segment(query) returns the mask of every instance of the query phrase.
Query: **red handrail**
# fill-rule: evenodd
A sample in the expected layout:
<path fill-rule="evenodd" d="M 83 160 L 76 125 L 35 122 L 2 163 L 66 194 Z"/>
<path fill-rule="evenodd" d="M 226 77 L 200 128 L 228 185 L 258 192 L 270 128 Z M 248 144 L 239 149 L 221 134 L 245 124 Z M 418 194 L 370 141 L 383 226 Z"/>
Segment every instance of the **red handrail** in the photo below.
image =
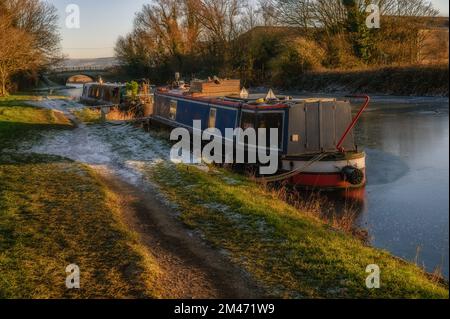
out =
<path fill-rule="evenodd" d="M 365 95 L 353 95 L 351 96 L 345 96 L 348 98 L 365 98 L 366 100 L 364 104 L 361 108 L 358 113 L 355 117 L 352 122 L 346 130 L 336 147 L 338 151 L 343 152 L 345 151 L 342 145 L 350 132 L 355 126 L 362 114 L 368 106 L 371 100 L 369 96 Z"/>

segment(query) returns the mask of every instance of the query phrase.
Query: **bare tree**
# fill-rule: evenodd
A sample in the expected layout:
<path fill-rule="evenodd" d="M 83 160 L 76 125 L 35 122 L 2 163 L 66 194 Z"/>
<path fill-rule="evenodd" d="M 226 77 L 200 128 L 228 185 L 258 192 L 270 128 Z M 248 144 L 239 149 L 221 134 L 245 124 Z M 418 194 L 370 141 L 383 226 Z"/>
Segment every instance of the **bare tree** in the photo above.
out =
<path fill-rule="evenodd" d="M 115 50 L 115 55 L 121 64 L 129 67 L 133 71 L 136 69 L 144 67 L 153 67 L 158 63 L 157 59 L 157 55 L 155 51 L 154 46 L 149 46 L 152 42 L 146 40 L 146 35 L 136 35 L 135 33 L 131 33 L 123 37 L 119 37 L 116 43 Z"/>
<path fill-rule="evenodd" d="M 55 7 L 45 2 L 38 0 L 0 0 L 0 87 L 0 94 L 6 94 L 7 85 L 13 75 L 23 72 L 35 73 L 39 70 L 54 63 L 62 57 L 59 44 L 60 40 L 57 25 L 57 17 Z"/>
<path fill-rule="evenodd" d="M 309 0 L 271 0 L 270 5 L 275 11 L 273 14 L 276 21 L 281 25 L 293 26 L 298 27 L 306 28 L 314 26 L 313 7 L 313 1 Z"/>
<path fill-rule="evenodd" d="M 212 39 L 217 42 L 225 43 L 234 39 L 239 32 L 239 18 L 245 1 L 239 0 L 198 0 L 196 3 L 196 11 L 198 19 L 204 29 L 204 33 L 208 39 Z"/>
<path fill-rule="evenodd" d="M 436 16 L 439 14 L 439 10 L 435 9 L 430 1 L 422 0 L 379 0 L 374 2 L 379 5 L 382 15 L 402 17 L 425 17 Z"/>
<path fill-rule="evenodd" d="M 277 22 L 276 14 L 276 10 L 275 8 L 272 0 L 259 0 L 258 4 L 262 22 L 262 25 L 267 26 L 274 26 Z"/>
<path fill-rule="evenodd" d="M 39 51 L 46 60 L 41 62 L 49 63 L 53 63 L 55 59 L 61 59 L 60 46 L 60 37 L 57 26 L 58 20 L 57 11 L 55 7 L 49 3 L 38 0 L 0 0 L 4 2 L 4 6 L 11 15 L 12 25 L 33 37 L 33 45 L 35 49 Z"/>
<path fill-rule="evenodd" d="M 424 17 L 434 17 L 439 13 L 428 0 L 377 0 L 373 1 L 361 0 L 266 0 L 271 2 L 277 22 L 281 25 L 298 27 L 304 30 L 303 34 L 315 38 L 325 34 L 324 44 L 332 48 L 334 39 L 347 39 L 355 49 L 355 54 L 364 56 L 365 63 L 374 58 L 382 56 L 385 61 L 403 61 L 411 63 L 416 60 L 424 39 L 419 29 L 423 28 Z M 382 18 L 382 28 L 378 30 L 368 30 L 365 25 L 366 6 L 371 3 L 378 4 Z"/>
<path fill-rule="evenodd" d="M 241 17 L 239 24 L 240 26 L 239 33 L 243 33 L 248 31 L 254 28 L 259 25 L 263 25 L 263 20 L 262 11 L 260 7 L 255 6 L 252 4 L 247 2 L 243 6 Z"/>
<path fill-rule="evenodd" d="M 186 35 L 185 40 L 186 44 L 185 47 L 187 52 L 192 54 L 196 51 L 201 32 L 201 26 L 200 22 L 196 13 L 197 5 L 197 0 L 184 0 L 183 5 L 184 13 L 183 11 L 184 17 L 183 21 L 184 31 Z"/>
<path fill-rule="evenodd" d="M 41 54 L 34 47 L 34 41 L 33 37 L 24 31 L 14 27 L 12 22 L 12 18 L 4 13 L 0 12 L 0 43 L 2 44 L 0 47 L 0 96 L 3 96 L 7 94 L 8 86 L 11 76 L 18 72 L 27 70 L 37 66 L 42 58 Z"/>
<path fill-rule="evenodd" d="M 265 0 L 270 2 L 270 6 L 275 10 L 274 14 L 279 24 L 308 28 L 312 26 L 329 29 L 342 28 L 347 18 L 346 0 Z M 373 1 L 361 0 L 354 1 L 361 12 L 365 12 L 366 7 L 370 3 L 377 4 L 383 16 L 402 17 L 413 17 L 436 16 L 438 12 L 429 1 L 423 0 L 377 0 Z"/>
<path fill-rule="evenodd" d="M 141 12 L 137 13 L 135 21 L 135 36 L 148 40 L 147 44 L 148 48 L 154 55 L 158 55 L 162 58 L 168 58 L 172 60 L 175 68 L 182 68 L 184 61 L 184 56 L 193 53 L 197 48 L 196 44 L 200 35 L 200 24 L 195 13 L 197 7 L 196 0 L 184 0 L 181 4 L 176 0 L 156 0 L 151 4 L 144 5 Z"/>
<path fill-rule="evenodd" d="M 135 24 L 136 31 L 140 34 L 146 34 L 154 37 L 156 43 L 158 43 L 169 55 L 177 55 L 183 53 L 183 36 L 180 24 L 181 9 L 176 0 L 157 0 L 152 4 L 145 4 L 141 12 L 136 15 Z"/>

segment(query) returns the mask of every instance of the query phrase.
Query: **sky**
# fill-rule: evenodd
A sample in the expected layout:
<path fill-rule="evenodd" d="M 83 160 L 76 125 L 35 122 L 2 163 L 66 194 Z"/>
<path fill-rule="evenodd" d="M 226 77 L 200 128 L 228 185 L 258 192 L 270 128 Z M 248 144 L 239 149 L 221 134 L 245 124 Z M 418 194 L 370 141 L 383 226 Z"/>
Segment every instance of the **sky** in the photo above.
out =
<path fill-rule="evenodd" d="M 58 9 L 59 19 L 59 26 L 62 39 L 62 43 L 63 53 L 70 58 L 91 58 L 110 57 L 114 56 L 114 46 L 117 39 L 120 35 L 125 35 L 132 30 L 135 13 L 139 11 L 145 3 L 150 3 L 152 0 L 50 0 L 46 1 L 52 3 Z M 80 10 L 80 28 L 67 28 L 66 23 L 67 14 L 66 9 L 69 4 L 77 4 Z M 445 16 L 449 16 L 449 4 L 448 0 L 432 0 L 433 5 L 441 11 L 441 15 Z"/>
<path fill-rule="evenodd" d="M 62 39 L 62 43 L 63 53 L 71 58 L 89 58 L 110 57 L 114 56 L 114 48 L 117 38 L 128 33 L 132 30 L 134 17 L 136 12 L 140 11 L 143 5 L 151 0 L 46 0 L 51 3 L 58 9 L 59 19 L 59 26 Z M 79 6 L 80 12 L 80 28 L 66 28 L 66 21 L 67 15 L 66 7 L 71 4 L 75 4 Z"/>

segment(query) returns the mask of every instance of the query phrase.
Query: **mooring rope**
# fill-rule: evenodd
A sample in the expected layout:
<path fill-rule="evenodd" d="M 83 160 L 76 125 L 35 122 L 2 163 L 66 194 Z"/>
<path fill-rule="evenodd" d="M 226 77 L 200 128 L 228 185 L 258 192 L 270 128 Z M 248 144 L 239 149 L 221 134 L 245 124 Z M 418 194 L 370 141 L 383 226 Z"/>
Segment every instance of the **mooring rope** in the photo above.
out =
<path fill-rule="evenodd" d="M 329 154 L 326 153 L 322 153 L 313 158 L 307 163 L 302 167 L 285 173 L 274 176 L 268 177 L 257 178 L 256 180 L 262 182 L 275 182 L 287 179 L 294 176 L 302 173 L 308 168 L 315 163 L 321 160 Z"/>

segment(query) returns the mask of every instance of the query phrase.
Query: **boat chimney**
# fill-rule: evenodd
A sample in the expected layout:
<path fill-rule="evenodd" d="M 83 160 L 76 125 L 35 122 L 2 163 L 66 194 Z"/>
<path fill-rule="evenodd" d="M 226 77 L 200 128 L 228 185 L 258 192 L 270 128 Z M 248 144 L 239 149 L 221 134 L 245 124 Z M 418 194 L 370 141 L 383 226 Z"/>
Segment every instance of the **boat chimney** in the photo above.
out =
<path fill-rule="evenodd" d="M 271 88 L 265 98 L 266 101 L 275 100 L 277 100 L 277 98 L 272 89 Z"/>
<path fill-rule="evenodd" d="M 244 87 L 243 87 L 240 93 L 240 98 L 243 99 L 248 99 L 249 95 L 249 94 L 248 90 Z"/>

